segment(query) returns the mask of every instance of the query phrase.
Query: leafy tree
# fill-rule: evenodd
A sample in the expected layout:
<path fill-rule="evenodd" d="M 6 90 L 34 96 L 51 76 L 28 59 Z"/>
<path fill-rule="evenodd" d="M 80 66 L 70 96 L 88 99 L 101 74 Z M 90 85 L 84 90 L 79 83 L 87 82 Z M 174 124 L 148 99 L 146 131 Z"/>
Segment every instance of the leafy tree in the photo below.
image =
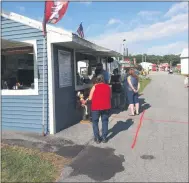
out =
<path fill-rule="evenodd" d="M 146 57 L 146 62 L 150 62 L 155 64 L 166 63 L 170 63 L 173 65 L 171 66 L 176 66 L 176 64 L 180 63 L 180 55 L 172 55 L 174 54 L 161 56 L 159 55 L 151 55 L 143 54 L 143 61 L 145 61 L 145 55 Z M 141 63 L 142 61 L 142 54 L 133 55 L 129 54 L 129 56 L 128 56 L 131 61 L 133 61 L 133 58 L 136 58 L 137 63 Z"/>

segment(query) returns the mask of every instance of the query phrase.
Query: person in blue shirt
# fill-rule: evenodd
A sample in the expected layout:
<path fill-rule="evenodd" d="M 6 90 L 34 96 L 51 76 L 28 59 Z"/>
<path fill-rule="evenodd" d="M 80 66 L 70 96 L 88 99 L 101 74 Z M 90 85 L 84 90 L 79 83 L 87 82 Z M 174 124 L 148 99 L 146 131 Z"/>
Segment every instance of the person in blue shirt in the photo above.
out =
<path fill-rule="evenodd" d="M 134 70 L 135 69 L 130 69 L 129 72 L 129 76 L 127 78 L 127 94 L 129 103 L 129 107 L 131 111 L 131 112 L 130 116 L 134 116 L 135 115 L 135 111 L 136 109 L 136 114 L 139 115 L 139 96 L 138 94 L 140 87 L 139 77 L 136 74 Z"/>
<path fill-rule="evenodd" d="M 128 83 L 127 78 L 129 74 L 128 75 L 129 70 L 127 69 L 123 71 L 122 74 L 122 82 L 123 90 L 124 102 L 124 106 L 128 104 L 128 98 L 127 93 L 128 93 L 127 89 L 128 87 Z"/>
<path fill-rule="evenodd" d="M 102 74 L 104 78 L 105 83 L 108 84 L 109 84 L 110 77 L 108 72 L 107 71 L 103 69 L 103 67 L 102 63 L 97 63 L 96 69 L 95 72 L 96 77 L 100 74 Z"/>

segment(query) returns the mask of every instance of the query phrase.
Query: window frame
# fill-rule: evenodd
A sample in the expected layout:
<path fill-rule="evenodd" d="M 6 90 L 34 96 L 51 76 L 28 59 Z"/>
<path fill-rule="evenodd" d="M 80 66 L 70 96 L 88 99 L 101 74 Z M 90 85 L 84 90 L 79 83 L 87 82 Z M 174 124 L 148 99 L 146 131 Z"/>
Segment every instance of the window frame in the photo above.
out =
<path fill-rule="evenodd" d="M 1 95 L 6 95 L 4 96 L 8 95 L 6 96 L 10 95 L 19 96 L 36 95 L 39 95 L 38 86 L 39 88 L 38 79 L 38 74 L 37 57 L 37 41 L 35 40 L 23 40 L 25 41 L 20 41 L 20 42 L 32 44 L 33 46 L 34 52 L 33 56 L 34 66 L 34 89 L 21 90 L 17 89 L 19 90 L 14 90 L 2 89 L 1 91 Z"/>

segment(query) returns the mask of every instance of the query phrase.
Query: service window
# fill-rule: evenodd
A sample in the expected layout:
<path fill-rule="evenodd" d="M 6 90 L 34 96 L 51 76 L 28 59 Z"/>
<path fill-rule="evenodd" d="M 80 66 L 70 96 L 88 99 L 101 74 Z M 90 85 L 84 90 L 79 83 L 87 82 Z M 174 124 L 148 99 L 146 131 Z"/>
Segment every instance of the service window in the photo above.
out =
<path fill-rule="evenodd" d="M 0 50 L 2 51 L 1 60 L 2 60 L 1 69 L 1 84 L 2 94 L 5 95 L 27 95 L 38 94 L 38 77 L 36 63 L 36 54 L 35 49 L 33 45 L 30 46 L 20 47 L 9 48 Z"/>

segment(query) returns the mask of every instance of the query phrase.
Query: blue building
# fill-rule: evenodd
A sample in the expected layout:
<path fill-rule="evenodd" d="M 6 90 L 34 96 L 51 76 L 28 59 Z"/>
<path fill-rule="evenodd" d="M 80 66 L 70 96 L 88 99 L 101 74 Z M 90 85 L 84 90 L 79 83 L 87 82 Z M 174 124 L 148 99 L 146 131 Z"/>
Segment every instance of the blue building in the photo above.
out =
<path fill-rule="evenodd" d="M 92 85 L 91 82 L 78 82 L 78 78 L 85 74 L 90 78 L 97 62 L 103 62 L 105 69 L 109 69 L 111 64 L 107 62 L 108 58 L 120 56 L 117 52 L 99 46 L 77 36 L 66 30 L 47 25 L 47 38 L 43 38 L 42 23 L 14 13 L 10 13 L 2 12 L 1 17 L 1 29 L 2 33 L 1 40 L 2 45 L 1 50 L 1 98 L 2 130 L 28 131 L 47 134 L 46 133 L 54 134 L 66 128 L 79 122 L 81 118 L 81 112 L 76 108 L 77 102 L 76 95 L 78 91 L 89 89 Z M 86 62 L 86 67 L 78 68 L 78 61 Z"/>

